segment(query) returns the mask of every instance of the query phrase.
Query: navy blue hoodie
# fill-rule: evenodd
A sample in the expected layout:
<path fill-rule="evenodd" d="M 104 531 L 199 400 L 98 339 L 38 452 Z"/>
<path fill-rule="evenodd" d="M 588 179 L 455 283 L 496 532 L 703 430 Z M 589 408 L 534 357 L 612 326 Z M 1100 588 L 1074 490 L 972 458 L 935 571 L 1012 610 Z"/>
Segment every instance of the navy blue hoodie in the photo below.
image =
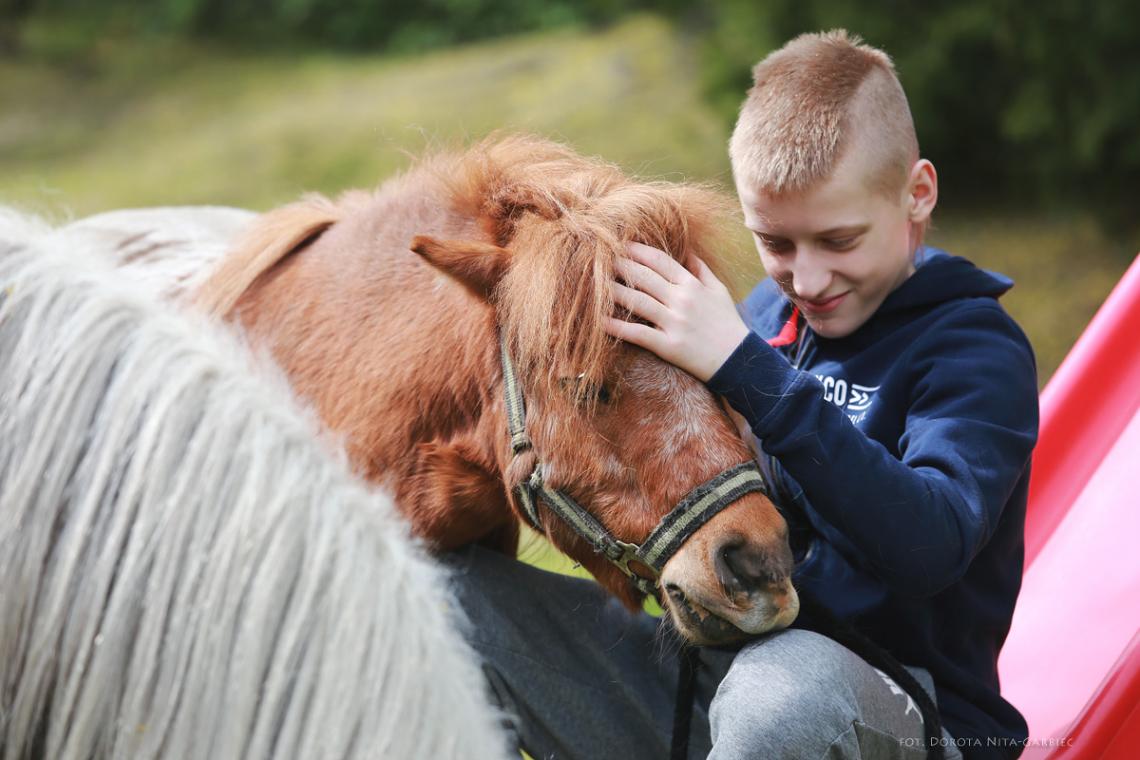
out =
<path fill-rule="evenodd" d="M 790 317 L 791 304 L 770 279 L 760 283 L 740 307 L 751 332 L 708 383 L 747 419 L 765 454 L 760 462 L 792 529 L 796 585 L 891 652 L 902 663 L 927 669 L 935 681 L 940 714 L 967 757 L 1016 757 L 1028 731 L 1023 717 L 999 695 L 996 659 L 1009 627 L 1023 571 L 1023 532 L 1031 452 L 1037 437 L 1038 415 L 1035 360 L 1027 338 L 996 300 L 1013 282 L 937 249 L 925 248 L 916 272 L 891 293 L 868 321 L 847 337 L 825 340 L 801 324 L 796 342 L 777 349 L 767 345 Z"/>

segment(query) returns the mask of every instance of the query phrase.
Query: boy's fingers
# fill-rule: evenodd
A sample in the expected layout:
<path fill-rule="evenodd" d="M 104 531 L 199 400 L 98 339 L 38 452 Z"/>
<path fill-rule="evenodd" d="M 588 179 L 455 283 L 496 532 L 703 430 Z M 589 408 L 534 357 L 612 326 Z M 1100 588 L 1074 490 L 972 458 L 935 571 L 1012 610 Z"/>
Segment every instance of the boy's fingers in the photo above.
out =
<path fill-rule="evenodd" d="M 613 293 L 615 303 L 626 308 L 634 314 L 649 321 L 658 326 L 662 324 L 667 315 L 667 310 L 661 303 L 642 292 L 615 282 Z"/>
<path fill-rule="evenodd" d="M 627 285 L 651 296 L 661 303 L 667 303 L 670 288 L 674 286 L 658 273 L 652 269 L 632 259 L 619 257 L 615 263 L 616 270 Z"/>
<path fill-rule="evenodd" d="M 631 258 L 649 268 L 669 282 L 676 284 L 684 282 L 689 273 L 683 266 L 666 253 L 657 248 L 636 242 L 629 242 L 626 247 Z"/>
<path fill-rule="evenodd" d="M 710 286 L 716 284 L 722 284 L 705 262 L 694 254 L 689 254 L 687 258 L 688 267 L 701 283 Z"/>
<path fill-rule="evenodd" d="M 660 341 L 660 333 L 652 327 L 637 323 L 628 322 L 611 317 L 607 319 L 605 329 L 608 334 L 614 337 L 628 342 L 654 352 Z"/>
<path fill-rule="evenodd" d="M 711 273 L 711 271 L 703 261 L 695 254 L 689 254 L 687 257 L 687 268 L 703 282 L 705 273 Z"/>

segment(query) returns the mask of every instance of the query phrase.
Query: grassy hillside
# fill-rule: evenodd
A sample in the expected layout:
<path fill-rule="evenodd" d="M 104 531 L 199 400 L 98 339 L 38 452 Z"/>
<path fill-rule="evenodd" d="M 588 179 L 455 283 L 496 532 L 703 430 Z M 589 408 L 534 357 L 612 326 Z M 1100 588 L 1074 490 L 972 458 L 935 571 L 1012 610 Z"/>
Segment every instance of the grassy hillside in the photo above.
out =
<path fill-rule="evenodd" d="M 23 202 L 65 204 L 79 214 L 117 206 L 165 203 L 220 202 L 261 208 L 289 200 L 304 190 L 336 191 L 345 187 L 370 185 L 407 162 L 406 152 L 504 129 L 528 130 L 569 141 L 585 152 L 602 153 L 636 172 L 712 177 L 726 172 L 723 128 L 700 102 L 689 49 L 660 21 L 643 18 L 601 34 L 555 33 L 474 46 L 410 59 L 322 54 L 252 56 L 177 42 L 108 40 L 66 62 L 32 50 L 31 61 L 0 61 L 0 164 L 3 195 Z"/>

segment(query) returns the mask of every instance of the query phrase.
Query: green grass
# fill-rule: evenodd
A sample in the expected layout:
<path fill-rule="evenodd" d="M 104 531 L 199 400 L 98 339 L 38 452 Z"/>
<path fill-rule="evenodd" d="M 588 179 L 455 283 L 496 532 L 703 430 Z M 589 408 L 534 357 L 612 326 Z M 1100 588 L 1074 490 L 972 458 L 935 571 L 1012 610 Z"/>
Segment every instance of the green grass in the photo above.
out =
<path fill-rule="evenodd" d="M 702 98 L 696 51 L 687 37 L 658 18 L 642 16 L 597 33 L 570 30 L 488 42 L 416 57 L 317 53 L 255 54 L 175 40 L 88 39 L 63 27 L 32 26 L 22 58 L 0 60 L 0 201 L 59 217 L 129 206 L 210 203 L 265 209 L 312 190 L 334 193 L 349 187 L 373 186 L 426 147 L 480 137 L 496 129 L 528 130 L 566 141 L 585 153 L 600 154 L 641 175 L 728 183 L 727 128 Z M 930 241 L 1013 276 L 1019 283 L 1004 302 L 1028 333 L 1038 353 L 1043 384 L 1132 258 L 1140 242 L 1114 239 L 1081 213 L 940 210 Z M 582 572 L 534 536 L 523 542 L 522 557 L 553 570 Z M 742 227 L 738 240 L 747 272 L 734 286 L 740 293 L 761 273 Z"/>

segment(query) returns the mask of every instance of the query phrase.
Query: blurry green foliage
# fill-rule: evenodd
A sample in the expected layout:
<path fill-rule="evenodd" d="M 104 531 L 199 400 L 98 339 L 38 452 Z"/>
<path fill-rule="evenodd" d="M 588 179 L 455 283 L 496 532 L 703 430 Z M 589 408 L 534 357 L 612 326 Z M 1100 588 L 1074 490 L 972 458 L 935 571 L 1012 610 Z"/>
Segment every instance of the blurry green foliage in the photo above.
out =
<path fill-rule="evenodd" d="M 647 6 L 662 10 L 679 4 L 672 0 L 423 0 L 413 3 L 400 0 L 109 0 L 96 4 L 86 0 L 0 0 L 0 19 L 40 14 L 84 18 L 91 26 L 136 32 L 150 31 L 235 40 L 255 44 L 294 44 L 301 40 L 310 45 L 353 50 L 383 48 L 389 51 L 403 52 L 435 48 L 478 39 L 573 24 L 604 24 Z"/>

